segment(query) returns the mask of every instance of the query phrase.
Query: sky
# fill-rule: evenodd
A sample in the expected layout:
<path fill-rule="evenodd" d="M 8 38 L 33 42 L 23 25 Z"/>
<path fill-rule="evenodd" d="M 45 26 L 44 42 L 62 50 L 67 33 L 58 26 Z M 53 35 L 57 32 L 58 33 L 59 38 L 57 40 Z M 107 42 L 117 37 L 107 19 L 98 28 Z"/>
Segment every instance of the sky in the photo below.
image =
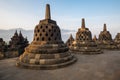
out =
<path fill-rule="evenodd" d="M 107 28 L 114 37 L 119 31 L 120 33 L 120 0 L 0 0 L 0 29 L 5 29 L 5 30 L 9 29 L 18 28 L 22 28 L 28 30 L 34 29 L 36 24 L 38 24 L 40 20 L 44 19 L 45 15 L 45 8 L 46 4 L 50 4 L 51 10 L 51 16 L 53 20 L 57 21 L 57 23 L 61 29 L 65 29 L 78 31 L 78 27 L 79 29 L 81 26 L 81 19 L 85 17 L 86 27 L 93 33 L 93 37 L 95 35 L 99 36 L 98 35 L 103 29 L 103 24 L 105 23 L 107 24 Z"/>

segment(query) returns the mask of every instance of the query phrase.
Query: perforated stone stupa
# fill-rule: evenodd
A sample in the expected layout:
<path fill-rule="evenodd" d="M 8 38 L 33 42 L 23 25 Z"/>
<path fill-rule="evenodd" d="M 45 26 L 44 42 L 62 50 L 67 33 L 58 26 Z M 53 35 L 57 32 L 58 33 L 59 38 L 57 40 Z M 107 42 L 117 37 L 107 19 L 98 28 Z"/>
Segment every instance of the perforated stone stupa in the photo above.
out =
<path fill-rule="evenodd" d="M 96 42 L 98 40 L 95 34 L 93 40 L 94 41 Z"/>
<path fill-rule="evenodd" d="M 50 7 L 48 3 L 46 6 L 46 13 L 45 18 L 44 20 L 40 20 L 39 24 L 37 25 L 36 26 L 34 30 L 34 38 L 30 45 L 27 47 L 26 48 L 24 54 L 20 56 L 18 61 L 17 62 L 17 66 L 26 68 L 37 69 L 53 69 L 61 67 L 63 67 L 72 63 L 76 61 L 76 59 L 69 51 L 68 53 L 68 48 L 64 43 L 61 38 L 61 34 L 60 29 L 57 24 L 56 21 L 52 20 L 51 19 L 50 11 Z"/>
<path fill-rule="evenodd" d="M 4 57 L 4 56 L 6 49 L 5 41 L 3 41 L 3 38 L 0 38 L 0 59 L 3 59 Z"/>
<path fill-rule="evenodd" d="M 29 43 L 27 39 L 28 38 L 24 38 L 20 30 L 19 34 L 17 33 L 17 29 L 9 42 L 8 49 L 8 50 L 6 54 L 6 57 L 15 57 L 20 55 L 24 52 L 24 48 L 29 45 L 27 44 Z"/>
<path fill-rule="evenodd" d="M 116 35 L 114 41 L 118 48 L 119 50 L 120 48 L 120 33 L 116 33 L 118 34 Z"/>
<path fill-rule="evenodd" d="M 85 27 L 85 21 L 86 20 L 82 19 L 82 24 L 81 28 L 79 28 L 77 33 L 76 34 L 76 40 L 73 42 L 71 47 L 70 48 L 71 51 L 75 51 L 76 53 L 89 54 L 98 54 L 103 52 L 98 48 L 96 43 L 92 40 L 92 35 L 88 28 Z"/>
<path fill-rule="evenodd" d="M 5 46 L 6 44 L 4 40 L 2 39 L 4 38 L 0 38 L 0 52 L 4 52 L 5 50 Z"/>
<path fill-rule="evenodd" d="M 109 31 L 107 31 L 106 23 L 105 25 L 104 23 L 103 31 L 100 32 L 98 40 L 100 41 L 98 42 L 99 48 L 104 49 L 116 49 L 117 47 L 112 39 L 112 37 Z"/>
<path fill-rule="evenodd" d="M 74 41 L 74 39 L 72 35 L 72 33 L 66 42 L 66 44 L 69 48 L 71 46 L 73 41 Z"/>

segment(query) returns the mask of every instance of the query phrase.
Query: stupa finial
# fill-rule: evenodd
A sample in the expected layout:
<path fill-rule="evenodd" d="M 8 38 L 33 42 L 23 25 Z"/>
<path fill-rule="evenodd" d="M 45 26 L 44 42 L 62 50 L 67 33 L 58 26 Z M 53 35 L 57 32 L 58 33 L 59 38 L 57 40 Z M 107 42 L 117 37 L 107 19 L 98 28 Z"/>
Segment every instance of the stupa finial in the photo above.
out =
<path fill-rule="evenodd" d="M 70 36 L 71 37 L 73 37 L 71 33 Z"/>
<path fill-rule="evenodd" d="M 103 31 L 107 31 L 107 28 L 105 23 L 104 26 Z"/>
<path fill-rule="evenodd" d="M 81 28 L 85 28 L 85 20 L 86 19 L 82 18 L 82 24 Z"/>
<path fill-rule="evenodd" d="M 46 4 L 46 8 L 45 19 L 51 19 L 50 9 L 50 5 L 48 4 Z"/>
<path fill-rule="evenodd" d="M 17 29 L 14 34 L 14 36 L 18 36 Z"/>
<path fill-rule="evenodd" d="M 94 36 L 94 40 L 97 40 L 97 38 L 95 34 Z"/>

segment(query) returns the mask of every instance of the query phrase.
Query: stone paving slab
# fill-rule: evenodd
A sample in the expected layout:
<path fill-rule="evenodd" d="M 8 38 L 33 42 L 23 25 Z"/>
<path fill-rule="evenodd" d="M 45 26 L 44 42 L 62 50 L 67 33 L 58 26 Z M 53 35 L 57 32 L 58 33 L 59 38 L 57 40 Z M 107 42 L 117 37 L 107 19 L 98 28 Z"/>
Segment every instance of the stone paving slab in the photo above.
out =
<path fill-rule="evenodd" d="M 3 60 L 0 60 L 0 80 L 120 80 L 120 51 L 104 51 L 104 54 L 90 55 L 75 54 L 75 55 L 78 59 L 79 60 L 75 63 L 66 67 L 52 70 L 38 70 L 22 69 L 15 66 L 16 58 L 7 59 Z"/>

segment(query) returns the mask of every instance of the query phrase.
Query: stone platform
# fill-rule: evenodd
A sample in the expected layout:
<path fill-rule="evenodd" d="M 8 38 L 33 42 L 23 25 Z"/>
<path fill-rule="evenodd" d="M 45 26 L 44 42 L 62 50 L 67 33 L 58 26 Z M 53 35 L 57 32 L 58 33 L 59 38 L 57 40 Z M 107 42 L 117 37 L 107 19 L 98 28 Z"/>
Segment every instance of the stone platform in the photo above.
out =
<path fill-rule="evenodd" d="M 72 65 L 62 68 L 60 68 L 52 70 L 37 70 L 23 69 L 15 66 L 15 65 L 17 58 L 13 58 L 9 59 L 0 60 L 0 80 L 120 80 L 120 51 L 104 51 L 104 54 L 86 55 L 79 54 L 75 54 L 75 55 L 78 59 L 77 62 Z"/>

